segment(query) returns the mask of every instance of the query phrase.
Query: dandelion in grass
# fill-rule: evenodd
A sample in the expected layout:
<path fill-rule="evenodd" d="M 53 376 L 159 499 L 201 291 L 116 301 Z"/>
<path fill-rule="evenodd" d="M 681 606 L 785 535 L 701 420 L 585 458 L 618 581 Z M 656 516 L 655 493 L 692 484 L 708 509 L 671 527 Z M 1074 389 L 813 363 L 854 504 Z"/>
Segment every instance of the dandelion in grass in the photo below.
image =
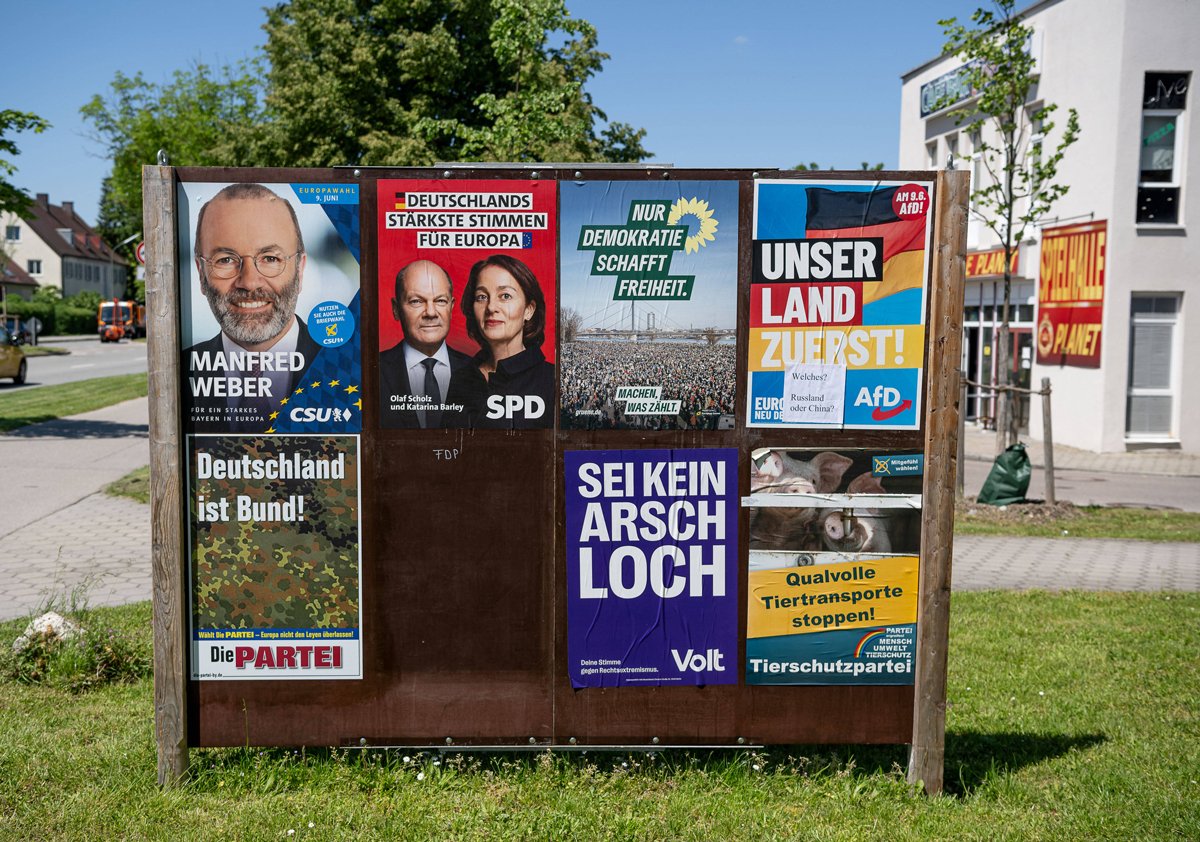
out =
<path fill-rule="evenodd" d="M 418 772 L 417 776 L 416 777 L 417 781 L 423 781 L 425 778 L 425 773 L 423 772 Z"/>

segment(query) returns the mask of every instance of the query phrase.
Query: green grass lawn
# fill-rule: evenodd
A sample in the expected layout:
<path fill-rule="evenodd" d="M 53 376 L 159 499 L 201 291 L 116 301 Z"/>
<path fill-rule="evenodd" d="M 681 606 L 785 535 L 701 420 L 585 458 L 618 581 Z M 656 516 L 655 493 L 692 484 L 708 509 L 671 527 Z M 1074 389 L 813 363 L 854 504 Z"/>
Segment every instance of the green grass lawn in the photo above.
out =
<path fill-rule="evenodd" d="M 149 466 L 147 465 L 136 469 L 128 474 L 105 487 L 104 492 L 112 496 L 122 496 L 130 498 L 144 504 L 148 504 L 150 499 Z"/>
<path fill-rule="evenodd" d="M 68 349 L 56 346 L 39 346 L 25 345 L 23 350 L 26 357 L 30 357 L 60 355 L 67 355 L 71 353 Z"/>
<path fill-rule="evenodd" d="M 1200 838 L 1200 594 L 956 593 L 953 598 L 946 746 L 947 795 L 933 799 L 916 795 L 903 782 L 904 747 L 773 747 L 768 750 L 620 755 L 423 755 L 393 751 L 245 749 L 193 750 L 191 779 L 177 790 L 156 789 L 151 682 L 114 686 L 77 696 L 46 688 L 0 683 L 0 838 L 159 839 L 776 839 L 1179 840 Z M 148 648 L 149 606 L 145 604 L 95 612 L 100 621 L 138 630 Z M 0 626 L 4 646 L 22 624 Z"/>
<path fill-rule="evenodd" d="M 93 410 L 147 395 L 148 389 L 146 374 L 128 374 L 80 381 L 31 389 L 21 389 L 0 395 L 0 432 L 6 432 L 27 425 Z"/>
<path fill-rule="evenodd" d="M 1135 508 L 1090 506 L 1078 507 L 1061 505 L 1051 512 L 1043 514 L 1036 511 L 1037 507 L 1028 505 L 1009 507 L 1004 513 L 985 505 L 968 506 L 960 505 L 956 511 L 955 534 L 1085 538 L 1116 538 L 1179 542 L 1200 542 L 1200 513 Z"/>

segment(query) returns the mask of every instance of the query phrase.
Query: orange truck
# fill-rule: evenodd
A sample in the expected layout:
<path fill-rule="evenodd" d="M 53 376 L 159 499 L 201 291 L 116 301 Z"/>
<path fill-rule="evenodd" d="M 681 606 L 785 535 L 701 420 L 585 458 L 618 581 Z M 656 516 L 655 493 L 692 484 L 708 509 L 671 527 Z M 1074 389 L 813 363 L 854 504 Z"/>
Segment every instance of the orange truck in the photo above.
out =
<path fill-rule="evenodd" d="M 98 309 L 98 334 L 101 342 L 116 341 L 124 337 L 133 338 L 144 337 L 146 332 L 145 321 L 145 306 L 131 300 L 122 301 L 114 299 L 101 302 Z"/>

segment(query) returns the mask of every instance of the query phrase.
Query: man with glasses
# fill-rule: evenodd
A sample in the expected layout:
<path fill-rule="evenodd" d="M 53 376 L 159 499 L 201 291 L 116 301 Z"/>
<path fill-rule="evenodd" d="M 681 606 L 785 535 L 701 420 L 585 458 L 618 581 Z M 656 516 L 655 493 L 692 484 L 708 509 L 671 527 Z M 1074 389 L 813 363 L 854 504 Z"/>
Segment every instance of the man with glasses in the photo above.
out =
<path fill-rule="evenodd" d="M 472 426 L 470 416 L 477 408 L 483 396 L 471 388 L 478 376 L 472 378 L 473 359 L 446 344 L 455 303 L 451 279 L 446 271 L 432 261 L 420 259 L 407 264 L 397 273 L 392 308 L 393 315 L 402 327 L 405 340 L 380 354 L 381 407 L 381 426 L 388 428 L 462 428 Z"/>
<path fill-rule="evenodd" d="M 300 227 L 292 204 L 259 183 L 238 183 L 225 187 L 200 209 L 194 246 L 195 263 L 202 290 L 221 329 L 217 335 L 184 351 L 191 403 L 192 431 L 266 431 L 282 400 L 294 391 L 320 348 L 295 312 L 307 259 Z"/>

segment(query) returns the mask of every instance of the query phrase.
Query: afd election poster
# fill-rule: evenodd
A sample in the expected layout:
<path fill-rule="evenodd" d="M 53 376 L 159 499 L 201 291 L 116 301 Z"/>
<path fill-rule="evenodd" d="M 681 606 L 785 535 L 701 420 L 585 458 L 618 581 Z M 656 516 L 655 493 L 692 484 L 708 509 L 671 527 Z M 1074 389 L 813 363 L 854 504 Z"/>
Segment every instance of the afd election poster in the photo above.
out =
<path fill-rule="evenodd" d="M 185 432 L 255 434 L 290 433 L 358 433 L 361 427 L 359 187 L 352 183 L 183 182 L 178 186 L 183 420 Z"/>
<path fill-rule="evenodd" d="M 738 185 L 736 181 L 631 181 L 565 182 L 560 183 L 561 221 L 560 250 L 563 327 L 560 425 L 565 429 L 724 429 L 733 427 L 736 357 Z"/>
<path fill-rule="evenodd" d="M 380 423 L 383 428 L 448 428 L 547 429 L 553 428 L 556 384 L 556 183 L 536 180 L 483 180 L 387 179 L 378 181 L 378 284 Z"/>
<path fill-rule="evenodd" d="M 747 608 L 746 677 L 748 684 L 912 684 L 914 664 L 923 455 L 918 451 L 823 451 L 762 448 L 752 453 L 750 495 L 741 502 L 749 508 L 750 535 Z"/>
<path fill-rule="evenodd" d="M 759 180 L 755 182 L 749 339 L 747 423 L 749 427 L 848 429 L 917 429 L 920 425 L 928 263 L 927 256 L 932 212 L 930 183 L 846 182 Z"/>
<path fill-rule="evenodd" d="M 1064 365 L 1095 368 L 1100 367 L 1100 358 L 1106 266 L 1107 221 L 1100 221 L 1044 229 L 1042 233 L 1038 295 L 1037 361 L 1039 365 Z"/>
<path fill-rule="evenodd" d="M 568 671 L 573 687 L 734 684 L 738 681 L 737 449 L 570 451 L 564 452 L 568 600 L 567 605 Z"/>
<path fill-rule="evenodd" d="M 190 549 L 192 679 L 351 679 L 362 678 L 358 444 L 358 436 L 301 436 L 239 437 L 202 435 L 189 437 Z"/>

